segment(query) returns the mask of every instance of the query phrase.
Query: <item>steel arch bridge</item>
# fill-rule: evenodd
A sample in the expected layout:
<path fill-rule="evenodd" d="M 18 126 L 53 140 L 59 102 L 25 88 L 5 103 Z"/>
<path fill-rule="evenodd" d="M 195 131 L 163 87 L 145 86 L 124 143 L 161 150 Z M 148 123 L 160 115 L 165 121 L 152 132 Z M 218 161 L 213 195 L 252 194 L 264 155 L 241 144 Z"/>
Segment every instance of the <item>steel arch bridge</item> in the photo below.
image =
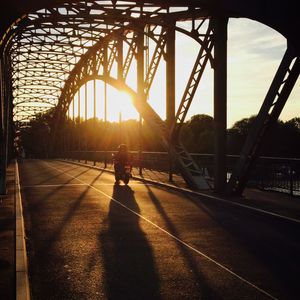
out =
<path fill-rule="evenodd" d="M 240 194 L 245 186 L 250 169 L 259 153 L 259 149 L 267 131 L 277 120 L 299 75 L 299 46 L 295 37 L 294 25 L 288 25 L 286 20 L 274 20 L 281 8 L 287 14 L 293 14 L 292 8 L 286 4 L 268 6 L 269 1 L 264 1 L 264 5 L 254 2 L 246 10 L 236 1 L 100 1 L 45 1 L 44 8 L 32 2 L 24 10 L 25 14 L 15 20 L 7 29 L 1 40 L 1 172 L 0 177 L 2 194 L 5 189 L 5 167 L 12 149 L 13 120 L 18 124 L 23 125 L 38 114 L 53 109 L 56 127 L 52 129 L 55 137 L 60 122 L 81 85 L 92 79 L 99 79 L 119 89 L 128 91 L 132 96 L 134 105 L 142 116 L 162 138 L 164 145 L 179 168 L 183 177 L 192 188 L 200 189 L 209 187 L 198 167 L 180 141 L 180 130 L 201 79 L 203 73 L 209 62 L 214 70 L 214 105 L 215 139 L 215 191 Z M 288 47 L 259 112 L 252 130 L 249 134 L 230 180 L 226 181 L 226 63 L 227 59 L 226 46 L 228 17 L 247 16 L 263 22 L 285 35 L 288 41 Z M 185 88 L 178 110 L 175 112 L 175 32 L 180 32 L 195 40 L 199 46 L 199 51 Z M 166 121 L 163 121 L 146 101 L 162 57 L 166 65 Z M 132 88 L 126 81 L 130 68 L 136 68 L 137 89 Z M 145 58 L 149 52 L 144 42 L 146 37 L 156 45 L 150 54 L 149 63 L 145 69 Z"/>

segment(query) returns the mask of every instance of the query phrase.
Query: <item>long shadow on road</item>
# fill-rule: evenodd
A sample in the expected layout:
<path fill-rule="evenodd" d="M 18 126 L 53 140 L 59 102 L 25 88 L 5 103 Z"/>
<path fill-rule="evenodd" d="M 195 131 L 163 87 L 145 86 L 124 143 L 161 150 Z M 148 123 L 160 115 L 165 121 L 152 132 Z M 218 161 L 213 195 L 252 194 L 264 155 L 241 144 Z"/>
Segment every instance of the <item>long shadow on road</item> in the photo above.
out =
<path fill-rule="evenodd" d="M 53 209 L 51 212 L 47 206 L 34 207 L 34 209 L 28 205 L 28 214 L 27 218 L 31 218 L 31 227 L 27 234 L 29 238 L 27 244 L 30 255 L 30 260 L 29 269 L 32 283 L 31 288 L 34 299 L 84 299 L 81 297 L 77 297 L 67 281 L 60 279 L 66 277 L 64 266 L 65 257 L 61 255 L 61 250 L 68 254 L 70 250 L 64 245 L 61 235 L 66 227 L 70 224 L 76 214 L 78 219 L 86 217 L 84 212 L 80 212 L 80 207 L 91 187 L 99 178 L 102 174 L 101 171 L 92 181 L 80 194 L 77 198 L 70 197 L 64 201 L 60 201 L 60 197 L 54 197 L 51 200 L 52 204 L 59 202 L 63 203 L 56 209 L 57 215 Z M 53 246 L 58 242 L 64 248 L 61 249 Z M 77 178 L 86 171 L 76 175 Z M 45 197 L 49 198 L 49 193 Z M 43 202 L 44 198 L 39 201 Z M 57 193 L 58 189 L 54 191 Z"/>
<path fill-rule="evenodd" d="M 190 251 L 183 245 L 177 241 L 176 243 L 179 251 L 183 259 L 187 263 L 188 268 L 191 272 L 190 276 L 193 275 L 191 281 L 194 281 L 194 283 L 190 282 L 190 286 L 188 291 L 181 291 L 187 295 L 190 293 L 193 293 L 193 298 L 199 297 L 199 299 L 218 299 L 222 298 L 218 294 L 218 292 L 211 287 L 209 282 L 205 276 L 201 271 L 199 266 Z M 176 237 L 180 238 L 180 233 L 176 226 L 171 220 L 167 213 L 161 204 L 161 200 L 158 199 L 153 192 L 150 187 L 146 185 L 147 190 L 149 196 L 157 211 L 165 222 L 166 230 Z"/>
<path fill-rule="evenodd" d="M 107 230 L 100 233 L 100 244 L 104 262 L 107 299 L 160 299 L 160 285 L 154 261 L 151 247 L 145 236 L 145 235 L 139 224 L 139 216 L 125 209 L 119 203 L 125 205 L 137 213 L 141 212 L 134 196 L 134 191 L 128 186 L 122 186 L 114 185 L 112 198 L 110 202 L 109 211 L 107 222 Z"/>
<path fill-rule="evenodd" d="M 300 248 L 300 244 L 297 239 L 300 235 L 300 226 L 291 222 L 253 212 L 242 208 L 231 207 L 227 209 L 224 204 L 209 200 L 204 198 L 200 200 L 190 196 L 186 197 L 200 209 L 204 211 L 230 236 L 234 238 L 243 251 L 249 253 L 262 265 L 268 270 L 272 277 L 266 275 L 256 284 L 261 285 L 263 282 L 267 289 L 273 289 L 273 293 L 279 294 L 283 299 L 298 299 L 300 291 L 299 286 L 299 274 L 300 258 L 299 254 Z M 254 268 L 253 263 L 243 260 L 240 269 L 239 273 L 246 269 L 245 266 L 248 266 L 250 271 Z"/>

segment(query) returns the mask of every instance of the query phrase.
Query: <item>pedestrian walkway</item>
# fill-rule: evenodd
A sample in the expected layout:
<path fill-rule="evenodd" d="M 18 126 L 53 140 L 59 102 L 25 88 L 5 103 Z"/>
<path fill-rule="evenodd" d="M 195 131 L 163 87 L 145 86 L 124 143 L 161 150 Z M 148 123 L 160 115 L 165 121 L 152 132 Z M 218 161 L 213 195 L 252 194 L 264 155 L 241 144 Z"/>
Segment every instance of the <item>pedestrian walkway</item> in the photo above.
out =
<path fill-rule="evenodd" d="M 12 164 L 8 167 L 7 174 L 7 195 L 3 196 L 0 196 L 0 299 L 6 300 L 15 299 L 15 208 L 15 173 L 14 164 Z"/>

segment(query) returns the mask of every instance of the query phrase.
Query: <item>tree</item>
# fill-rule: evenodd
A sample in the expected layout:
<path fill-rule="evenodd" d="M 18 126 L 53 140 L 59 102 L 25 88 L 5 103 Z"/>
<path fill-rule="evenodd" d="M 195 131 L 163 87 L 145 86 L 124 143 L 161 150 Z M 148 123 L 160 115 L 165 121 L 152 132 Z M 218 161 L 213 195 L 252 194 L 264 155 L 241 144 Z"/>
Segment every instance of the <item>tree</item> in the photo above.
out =
<path fill-rule="evenodd" d="M 246 139 L 250 129 L 253 124 L 256 117 L 257 116 L 252 116 L 248 118 L 244 118 L 236 122 L 231 128 L 227 130 L 227 144 L 228 154 L 239 154 Z"/>
<path fill-rule="evenodd" d="M 185 123 L 182 129 L 181 138 L 183 143 L 186 147 L 188 151 L 192 152 L 203 153 L 213 153 L 214 135 L 213 123 L 213 119 L 211 116 L 203 114 L 198 114 L 193 116 L 192 116 L 190 120 Z"/>
<path fill-rule="evenodd" d="M 42 114 L 37 115 L 35 119 L 31 120 L 27 126 L 20 129 L 20 142 L 22 145 L 27 157 L 41 158 L 45 158 L 49 157 L 49 152 L 51 140 L 51 136 L 50 131 L 52 127 L 53 121 L 53 112 L 51 109 L 48 113 Z"/>
<path fill-rule="evenodd" d="M 285 122 L 278 120 L 273 127 L 268 130 L 266 134 L 265 138 L 262 142 L 260 153 L 261 156 L 289 157 L 299 157 L 300 141 L 300 118 L 295 118 Z M 251 116 L 253 117 L 243 119 L 235 123 L 232 128 L 228 130 L 228 154 L 239 154 L 250 130 L 250 129 L 254 122 L 256 116 Z"/>

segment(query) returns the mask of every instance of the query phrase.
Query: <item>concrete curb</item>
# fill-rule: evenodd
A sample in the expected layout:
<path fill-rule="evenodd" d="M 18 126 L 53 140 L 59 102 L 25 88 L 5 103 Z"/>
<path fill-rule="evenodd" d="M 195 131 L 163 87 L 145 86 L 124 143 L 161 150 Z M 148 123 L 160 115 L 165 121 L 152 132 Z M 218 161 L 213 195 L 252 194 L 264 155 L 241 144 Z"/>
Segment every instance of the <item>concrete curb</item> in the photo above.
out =
<path fill-rule="evenodd" d="M 15 248 L 16 254 L 16 300 L 30 300 L 30 292 L 28 274 L 28 269 L 26 247 L 25 238 L 24 221 L 23 216 L 22 201 L 20 189 L 20 185 L 19 172 L 17 160 L 15 160 L 15 169 L 16 179 L 15 183 L 16 187 L 15 195 L 16 203 L 16 250 Z"/>

